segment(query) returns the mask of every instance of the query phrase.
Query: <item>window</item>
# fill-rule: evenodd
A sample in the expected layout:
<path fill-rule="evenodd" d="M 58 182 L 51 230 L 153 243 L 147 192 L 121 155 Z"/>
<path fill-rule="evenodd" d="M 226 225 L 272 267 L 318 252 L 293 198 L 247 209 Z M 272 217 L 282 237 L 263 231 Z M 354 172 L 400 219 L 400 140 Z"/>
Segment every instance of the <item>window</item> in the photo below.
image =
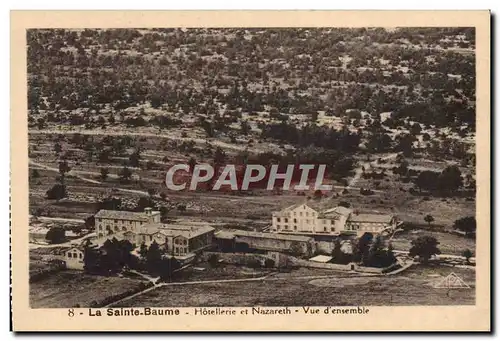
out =
<path fill-rule="evenodd" d="M 278 223 L 276 226 L 277 229 L 280 229 L 281 227 Z"/>
<path fill-rule="evenodd" d="M 294 225 L 294 230 L 297 231 L 297 227 L 298 226 Z"/>
<path fill-rule="evenodd" d="M 68 258 L 72 258 L 72 253 L 69 253 L 67 254 Z"/>
<path fill-rule="evenodd" d="M 73 257 L 76 258 L 78 258 L 78 254 L 75 252 L 74 254 L 73 252 Z"/>
<path fill-rule="evenodd" d="M 115 224 L 119 221 L 115 219 L 114 222 Z"/>
<path fill-rule="evenodd" d="M 331 224 L 335 224 L 335 221 L 333 220 L 331 220 Z"/>
<path fill-rule="evenodd" d="M 286 223 L 288 223 L 288 218 L 285 218 L 284 221 Z"/>
<path fill-rule="evenodd" d="M 277 221 L 277 222 L 281 222 L 281 220 L 278 216 Z"/>
<path fill-rule="evenodd" d="M 296 212 L 294 210 L 293 215 L 294 216 L 296 216 Z"/>
<path fill-rule="evenodd" d="M 331 232 L 335 232 L 335 227 L 332 227 L 331 230 Z"/>
<path fill-rule="evenodd" d="M 124 225 L 122 228 L 122 231 L 126 231 L 126 227 Z"/>
<path fill-rule="evenodd" d="M 299 214 L 302 218 L 302 214 L 303 215 L 301 211 Z"/>
<path fill-rule="evenodd" d="M 132 221 L 129 221 L 129 224 L 132 225 Z"/>
<path fill-rule="evenodd" d="M 284 226 L 285 230 L 288 230 L 288 225 L 286 225 Z"/>
<path fill-rule="evenodd" d="M 306 212 L 305 215 L 307 218 L 309 216 L 309 212 Z"/>
<path fill-rule="evenodd" d="M 293 220 L 294 223 L 297 223 L 297 219 L 295 217 Z"/>
<path fill-rule="evenodd" d="M 151 234 L 150 236 L 150 241 L 154 240 L 153 239 L 153 236 Z"/>
<path fill-rule="evenodd" d="M 83 253 L 80 253 L 79 256 L 80 259 L 84 258 L 83 257 Z"/>
<path fill-rule="evenodd" d="M 327 227 L 324 227 L 324 232 L 327 232 Z"/>
<path fill-rule="evenodd" d="M 306 219 L 306 224 L 309 224 L 309 219 Z"/>

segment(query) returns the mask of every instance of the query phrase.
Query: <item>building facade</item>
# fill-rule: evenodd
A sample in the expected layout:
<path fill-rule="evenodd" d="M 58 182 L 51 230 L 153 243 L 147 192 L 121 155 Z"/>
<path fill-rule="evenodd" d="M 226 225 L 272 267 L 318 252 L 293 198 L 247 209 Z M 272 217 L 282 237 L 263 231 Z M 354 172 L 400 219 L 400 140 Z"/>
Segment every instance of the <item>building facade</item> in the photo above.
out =
<path fill-rule="evenodd" d="M 357 234 L 360 235 L 366 232 L 375 233 L 394 229 L 399 223 L 395 216 L 386 214 L 359 214 L 350 209 L 341 206 L 319 211 L 310 207 L 306 204 L 293 205 L 277 212 L 273 212 L 271 232 L 278 233 L 285 233 L 301 235 L 339 235 L 343 233 Z"/>
<path fill-rule="evenodd" d="M 154 211 L 150 208 L 146 208 L 144 212 L 115 211 L 113 210 L 100 210 L 95 216 L 95 226 L 97 238 L 110 237 L 117 234 L 123 234 L 129 231 L 131 231 L 135 233 L 140 230 L 142 226 L 148 223 L 160 223 L 160 212 Z"/>
<path fill-rule="evenodd" d="M 84 270 L 84 251 L 82 248 L 76 247 L 71 248 L 71 249 L 64 251 L 63 258 L 62 260 L 65 262 L 67 270 L 68 269 Z"/>
<path fill-rule="evenodd" d="M 208 248 L 212 246 L 214 233 L 215 229 L 206 224 L 193 222 L 194 223 L 186 225 L 174 224 L 164 224 L 160 222 L 160 212 L 154 211 L 147 207 L 144 212 L 137 212 L 102 210 L 95 215 L 96 236 L 98 240 L 103 241 L 114 238 L 121 240 L 125 239 L 138 247 L 143 244 L 149 247 L 154 241 L 168 254 L 177 257 L 182 257 L 192 255 L 196 252 Z"/>

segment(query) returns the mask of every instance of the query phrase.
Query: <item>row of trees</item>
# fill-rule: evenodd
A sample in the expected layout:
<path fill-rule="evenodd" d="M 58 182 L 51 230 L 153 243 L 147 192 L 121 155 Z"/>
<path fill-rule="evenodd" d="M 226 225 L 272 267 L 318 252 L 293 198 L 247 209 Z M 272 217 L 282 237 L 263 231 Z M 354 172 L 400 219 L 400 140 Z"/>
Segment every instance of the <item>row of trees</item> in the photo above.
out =
<path fill-rule="evenodd" d="M 158 276 L 163 280 L 171 279 L 175 271 L 181 267 L 180 262 L 173 257 L 165 257 L 165 251 L 154 241 L 148 248 L 144 243 L 140 245 L 139 258 L 131 253 L 135 248 L 135 245 L 126 240 L 118 240 L 114 238 L 105 241 L 103 245 L 99 248 L 87 242 L 84 249 L 84 270 L 89 273 L 104 275 L 110 275 L 115 274 L 127 268 L 147 272 L 153 276 Z"/>

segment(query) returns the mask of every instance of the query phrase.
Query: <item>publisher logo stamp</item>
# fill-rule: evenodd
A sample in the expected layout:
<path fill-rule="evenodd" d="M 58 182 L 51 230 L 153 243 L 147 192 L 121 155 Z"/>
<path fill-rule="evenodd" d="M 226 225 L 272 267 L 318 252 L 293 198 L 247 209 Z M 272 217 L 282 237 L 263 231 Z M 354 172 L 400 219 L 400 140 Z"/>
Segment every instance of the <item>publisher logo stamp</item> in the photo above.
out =
<path fill-rule="evenodd" d="M 434 284 L 434 288 L 445 288 L 449 289 L 454 288 L 460 289 L 458 288 L 470 288 L 470 286 L 463 281 L 459 276 L 454 273 L 450 273 L 449 275 L 444 278 L 439 280 Z"/>

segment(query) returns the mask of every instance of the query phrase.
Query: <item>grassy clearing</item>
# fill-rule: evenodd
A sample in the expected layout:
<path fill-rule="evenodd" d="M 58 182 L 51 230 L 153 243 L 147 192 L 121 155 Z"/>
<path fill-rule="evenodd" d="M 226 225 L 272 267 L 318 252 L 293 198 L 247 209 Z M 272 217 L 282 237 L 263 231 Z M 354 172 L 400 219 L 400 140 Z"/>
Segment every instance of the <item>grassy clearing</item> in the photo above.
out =
<path fill-rule="evenodd" d="M 103 299 L 108 296 L 114 295 L 136 287 L 141 283 L 141 281 L 132 279 L 115 277 L 107 277 L 88 275 L 80 271 L 64 271 L 53 275 L 46 279 L 30 284 L 30 304 L 31 308 L 66 308 L 73 307 L 77 305 L 81 307 L 88 307 L 92 301 L 98 301 Z"/>
<path fill-rule="evenodd" d="M 404 250 L 408 251 L 410 249 L 412 240 L 425 235 L 435 237 L 440 243 L 439 248 L 443 254 L 449 254 L 460 255 L 466 249 L 470 249 L 474 254 L 475 250 L 475 240 L 458 235 L 450 233 L 428 230 L 414 230 L 416 231 L 411 231 L 399 233 L 391 240 L 393 247 L 398 250 Z"/>
<path fill-rule="evenodd" d="M 472 270 L 464 270 L 456 271 L 450 268 L 428 269 L 417 269 L 397 277 L 372 277 L 361 282 L 347 278 L 338 278 L 338 281 L 345 281 L 346 285 L 318 286 L 316 280 L 296 278 L 250 282 L 207 284 L 161 287 L 128 301 L 123 302 L 122 306 L 254 306 L 258 305 L 271 306 L 294 306 L 309 305 L 313 306 L 374 305 L 469 305 L 475 304 L 475 294 L 472 280 L 476 273 Z M 436 289 L 431 284 L 453 271 L 464 278 L 472 288 L 468 289 Z"/>

